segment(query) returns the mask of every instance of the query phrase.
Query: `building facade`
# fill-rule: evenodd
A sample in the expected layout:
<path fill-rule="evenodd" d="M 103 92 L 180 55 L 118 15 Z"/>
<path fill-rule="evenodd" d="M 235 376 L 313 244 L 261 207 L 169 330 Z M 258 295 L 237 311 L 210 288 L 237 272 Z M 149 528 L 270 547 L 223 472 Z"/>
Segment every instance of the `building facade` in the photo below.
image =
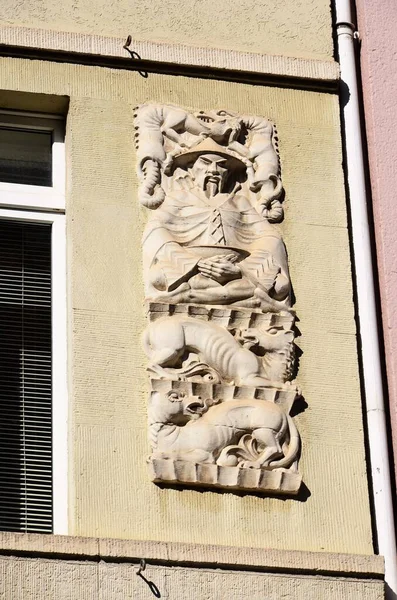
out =
<path fill-rule="evenodd" d="M 17 467 L 16 499 L 31 516 L 17 523 L 10 517 L 0 537 L 1 593 L 5 599 L 162 598 L 384 598 L 384 559 L 378 554 L 357 334 L 349 213 L 346 195 L 339 94 L 339 66 L 335 59 L 333 13 L 328 0 L 222 3 L 216 7 L 206 2 L 114 2 L 15 3 L 6 0 L 0 8 L 0 130 L 3 136 L 0 218 L 6 236 L 14 224 L 49 225 L 53 240 L 46 245 L 52 281 L 52 359 L 51 467 L 41 462 L 42 450 L 33 434 L 29 495 L 21 492 L 26 472 Z M 170 442 L 158 454 L 147 429 L 150 367 L 153 393 L 175 390 L 198 397 L 198 389 L 209 395 L 215 405 L 194 407 L 196 424 L 230 401 L 251 407 L 280 405 L 290 429 L 275 431 L 282 446 L 258 465 L 258 447 L 241 464 L 241 435 L 218 447 L 211 459 L 189 459 L 190 445 L 210 453 L 202 432 L 190 435 L 177 456 Z M 163 338 L 155 328 L 158 315 L 186 328 L 181 350 L 197 355 L 200 365 L 176 360 L 178 332 L 173 325 Z M 288 351 L 266 347 L 259 356 L 256 324 L 264 317 L 263 336 L 288 335 Z M 218 332 L 227 345 L 245 352 L 229 371 L 210 336 Z M 22 395 L 20 413 L 45 422 L 37 408 L 43 397 Z M 191 173 L 199 157 L 216 163 L 198 195 L 199 173 Z M 222 261 L 203 251 L 210 246 L 218 257 L 219 246 L 236 252 L 226 267 L 240 265 L 234 280 Z M 51 152 L 35 149 L 32 132 L 51 132 Z M 271 354 L 288 370 L 283 374 L 263 371 L 261 359 Z M 297 428 L 300 455 L 278 467 L 272 461 L 285 459 Z M 17 432 L 16 462 L 31 435 L 27 429 Z M 249 435 L 260 426 L 238 422 L 235 428 Z M 50 170 L 50 180 L 31 181 L 33 172 Z M 232 172 L 233 184 L 221 186 L 222 169 Z M 141 339 L 149 323 L 150 351 L 145 352 Z M 256 363 L 248 375 L 239 368 L 254 356 Z M 50 521 L 43 517 L 44 496 L 51 502 Z M 186 327 L 203 327 L 189 343 Z M 18 355 L 18 377 L 30 372 Z M 5 487 L 4 511 L 9 510 L 11 489 Z M 12 443 L 7 439 L 2 450 L 5 464 Z M 207 238 L 210 225 L 224 236 Z M 209 338 L 209 359 L 199 344 Z M 39 490 L 44 475 L 52 493 Z M 150 423 L 173 424 L 170 415 Z M 9 173 L 26 172 L 26 182 Z M 200 251 L 190 266 L 192 246 Z M 6 408 L 11 401 L 7 390 L 3 397 Z M 16 267 L 4 264 L 4 276 Z M 203 286 L 205 277 L 216 284 Z"/>

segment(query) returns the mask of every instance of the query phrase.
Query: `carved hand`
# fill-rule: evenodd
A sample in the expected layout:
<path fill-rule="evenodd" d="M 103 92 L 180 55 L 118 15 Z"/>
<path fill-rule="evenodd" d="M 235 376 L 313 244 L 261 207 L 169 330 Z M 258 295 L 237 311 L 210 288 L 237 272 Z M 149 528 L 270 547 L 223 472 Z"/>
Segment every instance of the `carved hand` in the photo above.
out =
<path fill-rule="evenodd" d="M 225 256 L 217 256 L 206 259 L 201 259 L 198 263 L 198 269 L 201 274 L 206 277 L 212 279 L 222 285 L 230 281 L 237 279 L 241 277 L 241 268 L 234 264 L 237 258 L 235 254 L 230 254 Z"/>

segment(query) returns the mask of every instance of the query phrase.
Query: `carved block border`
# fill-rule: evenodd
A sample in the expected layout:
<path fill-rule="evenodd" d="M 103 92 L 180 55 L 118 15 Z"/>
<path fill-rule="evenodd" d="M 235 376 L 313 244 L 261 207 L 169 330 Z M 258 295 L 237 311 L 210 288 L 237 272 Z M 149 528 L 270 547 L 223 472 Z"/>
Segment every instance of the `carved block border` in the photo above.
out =
<path fill-rule="evenodd" d="M 150 322 L 168 316 L 188 316 L 205 321 L 214 322 L 229 329 L 236 328 L 247 328 L 262 327 L 266 329 L 273 327 L 289 330 L 294 326 L 295 320 L 295 316 L 292 312 L 264 313 L 259 310 L 254 310 L 239 308 L 232 308 L 221 306 L 215 307 L 211 307 L 203 305 L 187 304 L 172 304 L 156 302 L 147 303 L 147 315 Z"/>
<path fill-rule="evenodd" d="M 288 389 L 279 389 L 272 387 L 260 387 L 239 386 L 186 381 L 167 380 L 151 378 L 150 383 L 151 391 L 156 391 L 166 393 L 172 390 L 180 391 L 187 395 L 197 395 L 217 401 L 223 401 L 252 398 L 269 401 L 282 406 L 285 411 L 289 413 L 295 401 L 300 395 L 296 388 L 292 386 Z"/>
<path fill-rule="evenodd" d="M 301 475 L 289 472 L 219 466 L 214 464 L 196 464 L 191 462 L 165 459 L 154 459 L 149 462 L 152 481 L 158 483 L 167 483 L 177 485 L 186 485 L 200 487 L 228 488 L 232 490 L 240 490 L 254 491 L 258 493 L 296 495 L 300 488 L 302 480 Z"/>

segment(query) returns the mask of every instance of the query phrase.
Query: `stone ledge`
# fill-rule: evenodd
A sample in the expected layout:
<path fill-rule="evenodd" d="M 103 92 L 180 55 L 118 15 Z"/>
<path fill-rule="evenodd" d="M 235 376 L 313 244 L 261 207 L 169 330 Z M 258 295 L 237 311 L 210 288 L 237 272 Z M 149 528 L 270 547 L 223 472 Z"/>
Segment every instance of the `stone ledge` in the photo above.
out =
<path fill-rule="evenodd" d="M 33 534 L 11 533 L 1 532 L 0 537 L 0 556 L 21 555 L 35 557 L 59 558 L 63 556 L 68 560 L 72 558 L 98 561 L 138 563 L 142 557 L 153 564 L 162 564 L 189 565 L 197 568 L 206 567 L 248 570 L 289 573 L 320 574 L 370 579 L 383 579 L 384 569 L 384 559 L 380 556 L 297 551 L 192 544 L 155 541 L 144 541 Z"/>
<path fill-rule="evenodd" d="M 144 60 L 156 62 L 256 73 L 274 76 L 298 78 L 322 82 L 334 82 L 339 80 L 339 64 L 331 60 L 306 59 L 294 57 L 260 54 L 213 48 L 194 47 L 178 44 L 171 44 L 146 41 L 132 40 L 130 48 Z M 125 38 L 108 37 L 95 35 L 56 31 L 24 27 L 2 25 L 0 29 L 0 45 L 18 46 L 25 48 L 32 48 L 73 53 L 78 53 L 116 58 L 129 58 L 128 52 L 124 48 Z"/>

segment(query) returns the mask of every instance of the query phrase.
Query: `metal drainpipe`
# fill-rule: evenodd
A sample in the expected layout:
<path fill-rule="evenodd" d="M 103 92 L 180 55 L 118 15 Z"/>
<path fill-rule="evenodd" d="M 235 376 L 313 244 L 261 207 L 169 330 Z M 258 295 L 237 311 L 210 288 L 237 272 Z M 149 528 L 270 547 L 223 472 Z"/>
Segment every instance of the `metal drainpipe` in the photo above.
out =
<path fill-rule="evenodd" d="M 359 97 L 356 68 L 354 41 L 356 28 L 352 23 L 352 16 L 350 0 L 335 0 L 336 16 L 336 27 L 342 84 L 347 86 L 348 95 L 343 111 L 347 174 L 350 202 L 350 208 L 354 261 L 356 276 L 357 299 L 365 394 L 376 528 L 379 552 L 385 559 L 386 598 L 397 599 L 397 558 L 387 435 L 378 331 L 378 322 L 375 295 L 374 275 L 372 265 L 371 241 L 367 205 L 366 183 L 361 130 Z"/>

